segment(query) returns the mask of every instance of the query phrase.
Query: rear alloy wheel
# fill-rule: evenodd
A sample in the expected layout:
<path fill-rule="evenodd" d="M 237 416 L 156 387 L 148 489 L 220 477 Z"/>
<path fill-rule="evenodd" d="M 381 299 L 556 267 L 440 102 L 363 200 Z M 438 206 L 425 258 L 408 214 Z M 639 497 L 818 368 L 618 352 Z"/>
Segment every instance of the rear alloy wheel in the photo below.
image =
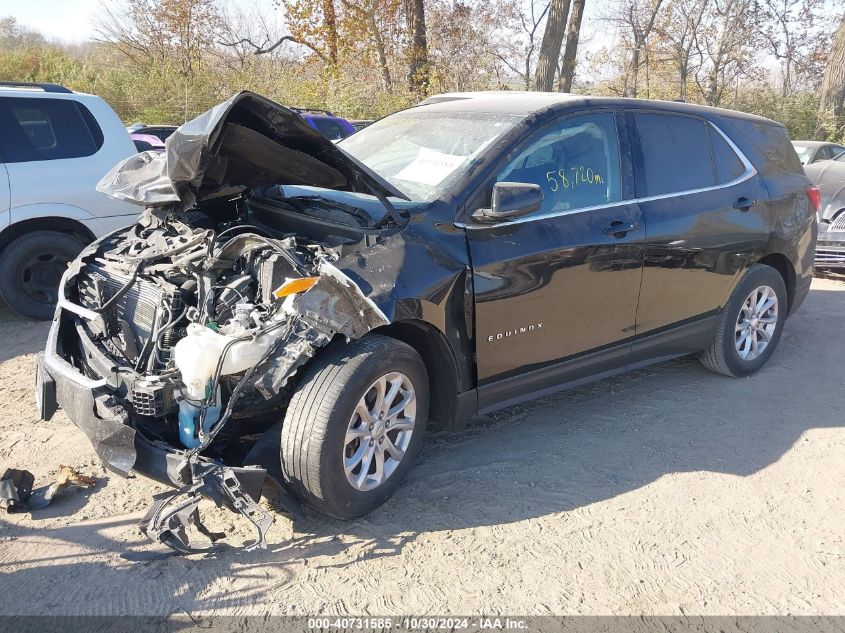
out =
<path fill-rule="evenodd" d="M 768 361 L 779 341 L 787 312 L 787 298 L 785 285 L 779 272 L 770 266 L 756 264 L 747 271 L 719 315 L 713 340 L 710 346 L 701 356 L 702 365 L 713 371 L 733 377 L 747 376 L 758 370 Z"/>
<path fill-rule="evenodd" d="M 55 231 L 36 231 L 24 235 L 8 244 L 0 255 L 0 293 L 8 305 L 21 315 L 40 320 L 48 320 L 52 318 L 58 298 L 60 280 L 69 263 L 74 260 L 84 247 L 83 243 L 70 235 Z"/>
<path fill-rule="evenodd" d="M 324 514 L 345 519 L 361 516 L 381 505 L 394 491 L 413 464 L 421 445 L 428 417 L 429 389 L 426 368 L 417 352 L 407 344 L 385 336 L 372 334 L 351 343 L 337 343 L 321 352 L 304 372 L 290 401 L 282 427 L 281 448 L 282 471 L 291 490 L 304 501 Z"/>
<path fill-rule="evenodd" d="M 745 300 L 740 309 L 735 328 L 735 345 L 737 353 L 742 360 L 751 361 L 763 354 L 771 341 L 778 324 L 778 301 L 776 293 L 771 287 L 764 285 L 754 289 Z"/>

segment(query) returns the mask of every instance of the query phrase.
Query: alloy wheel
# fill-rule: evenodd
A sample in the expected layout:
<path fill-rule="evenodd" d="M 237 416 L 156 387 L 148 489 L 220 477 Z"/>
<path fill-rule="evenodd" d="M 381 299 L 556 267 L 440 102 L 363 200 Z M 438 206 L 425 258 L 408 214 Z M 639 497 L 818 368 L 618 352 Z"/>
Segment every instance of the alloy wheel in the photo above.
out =
<path fill-rule="evenodd" d="M 416 392 L 408 376 L 398 372 L 392 372 L 381 376 L 369 387 L 359 401 L 349 422 L 344 441 L 343 460 L 344 471 L 348 481 L 358 491 L 370 491 L 376 489 L 393 474 L 404 456 L 413 435 L 416 416 Z"/>
<path fill-rule="evenodd" d="M 774 290 L 768 286 L 760 286 L 752 291 L 746 298 L 741 307 L 737 320 L 735 330 L 735 348 L 741 360 L 750 361 L 759 357 L 768 346 L 777 328 L 778 316 L 778 298 Z"/>

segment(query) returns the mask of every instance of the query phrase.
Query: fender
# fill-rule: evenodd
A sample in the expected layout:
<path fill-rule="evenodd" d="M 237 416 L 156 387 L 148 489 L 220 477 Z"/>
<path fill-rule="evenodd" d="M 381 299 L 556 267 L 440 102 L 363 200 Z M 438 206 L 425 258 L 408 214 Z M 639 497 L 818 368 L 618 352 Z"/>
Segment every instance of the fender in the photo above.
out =
<path fill-rule="evenodd" d="M 95 237 L 100 237 L 117 229 L 135 222 L 136 214 L 127 214 L 103 217 L 93 215 L 80 207 L 63 203 L 38 203 L 14 207 L 9 213 L 9 221 L 8 226 L 13 226 L 21 222 L 29 220 L 37 220 L 47 218 L 63 218 L 77 221 L 87 227 Z M 0 215 L 0 226 L 7 228 L 2 221 L 2 215 Z"/>
<path fill-rule="evenodd" d="M 473 308 L 470 268 L 464 232 L 453 226 L 451 217 L 445 218 L 445 209 L 438 206 L 416 212 L 405 228 L 371 246 L 341 258 L 335 264 L 358 285 L 364 295 L 371 299 L 385 315 L 390 323 L 413 321 L 426 323 L 441 333 L 451 349 L 461 387 L 467 389 L 474 386 L 474 355 Z"/>

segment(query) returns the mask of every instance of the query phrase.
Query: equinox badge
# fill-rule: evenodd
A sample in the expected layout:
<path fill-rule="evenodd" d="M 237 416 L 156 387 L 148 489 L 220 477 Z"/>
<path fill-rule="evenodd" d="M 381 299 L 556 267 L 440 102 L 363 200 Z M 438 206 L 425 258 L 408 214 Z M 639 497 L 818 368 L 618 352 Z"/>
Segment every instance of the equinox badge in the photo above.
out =
<path fill-rule="evenodd" d="M 519 327 L 509 330 L 503 332 L 499 332 L 494 335 L 488 335 L 488 342 L 491 342 L 501 340 L 507 337 L 533 332 L 542 328 L 543 322 Z"/>

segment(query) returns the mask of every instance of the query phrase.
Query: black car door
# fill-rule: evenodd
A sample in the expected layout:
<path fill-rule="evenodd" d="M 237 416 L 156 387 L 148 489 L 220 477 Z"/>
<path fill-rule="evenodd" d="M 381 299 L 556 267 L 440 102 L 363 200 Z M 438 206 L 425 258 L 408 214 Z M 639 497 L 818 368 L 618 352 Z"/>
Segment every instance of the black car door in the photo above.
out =
<path fill-rule="evenodd" d="M 637 336 L 653 333 L 687 322 L 694 331 L 698 321 L 704 325 L 699 332 L 702 338 L 709 338 L 706 317 L 713 315 L 725 302 L 736 278 L 749 262 L 762 255 L 770 231 L 766 211 L 768 196 L 755 170 L 728 138 L 715 126 L 704 119 L 672 113 L 636 111 L 629 114 L 633 140 L 638 198 L 647 229 L 645 234 L 646 248 L 637 320 Z M 663 350 L 666 354 L 698 350 L 702 344 L 695 336 L 674 338 L 672 344 L 679 349 Z M 640 351 L 635 346 L 634 360 Z"/>
<path fill-rule="evenodd" d="M 614 112 L 602 111 L 561 118 L 534 133 L 504 158 L 496 174 L 470 206 L 488 205 L 494 182 L 518 182 L 539 184 L 544 194 L 543 208 L 531 214 L 492 225 L 467 222 L 466 229 L 473 271 L 477 375 L 479 383 L 479 408 L 483 410 L 495 402 L 515 401 L 526 394 L 567 379 L 556 370 L 557 362 L 618 343 L 633 335 L 641 272 L 643 224 L 637 204 L 629 200 L 633 195 L 628 137 L 619 134 L 618 125 L 625 120 Z M 628 358 L 629 346 L 625 343 L 595 362 L 624 365 Z M 581 369 L 588 373 L 601 370 L 594 363 L 584 362 Z"/>

